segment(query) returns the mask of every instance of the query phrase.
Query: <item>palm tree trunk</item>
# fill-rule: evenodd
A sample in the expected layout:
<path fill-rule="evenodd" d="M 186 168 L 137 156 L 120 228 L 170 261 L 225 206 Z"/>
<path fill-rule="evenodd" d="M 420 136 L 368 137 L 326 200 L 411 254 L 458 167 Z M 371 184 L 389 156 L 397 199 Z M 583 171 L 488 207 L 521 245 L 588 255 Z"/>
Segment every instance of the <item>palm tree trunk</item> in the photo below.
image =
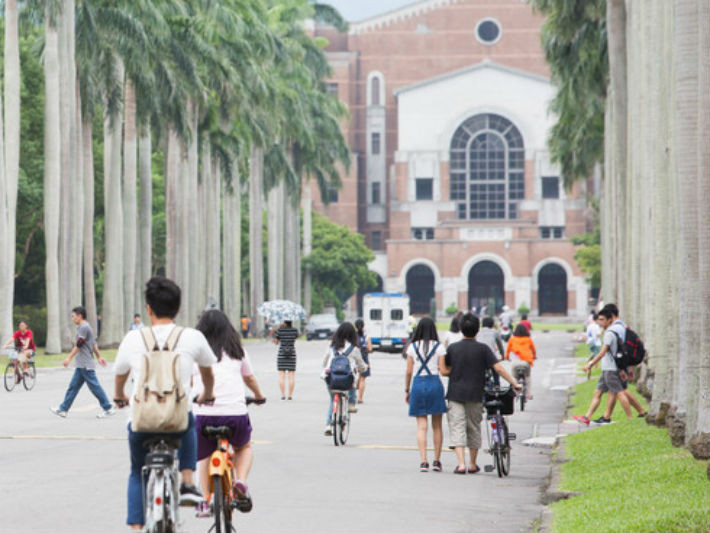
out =
<path fill-rule="evenodd" d="M 312 211 L 311 185 L 308 181 L 303 188 L 302 211 L 303 209 L 303 234 L 302 257 L 308 257 L 312 251 Z M 303 304 L 306 311 L 310 316 L 312 304 L 311 274 L 309 269 L 305 268 L 303 274 Z"/>
<path fill-rule="evenodd" d="M 2 216 L 4 229 L 2 244 L 4 252 L 0 272 L 2 276 L 0 294 L 1 305 L 0 312 L 0 338 L 7 339 L 11 335 L 13 326 L 13 315 L 16 236 L 16 215 L 20 146 L 20 67 L 17 0 L 6 0 L 5 5 L 4 70 L 4 118 L 2 105 L 0 108 L 0 129 L 4 128 L 4 134 L 0 139 L 0 150 L 4 152 L 0 163 L 5 167 L 1 170 L 4 180 L 3 201 L 0 205 L 4 212 Z"/>
<path fill-rule="evenodd" d="M 198 253 L 199 248 L 196 241 L 189 232 L 183 237 L 188 260 L 188 274 L 186 278 L 188 285 L 187 289 L 190 293 L 190 312 L 187 323 L 193 325 L 195 324 L 199 315 L 207 302 L 204 293 L 200 289 L 204 284 L 204 278 L 200 277 L 205 258 Z M 191 106 L 191 134 L 188 149 L 188 161 L 189 167 L 187 176 L 189 180 L 188 198 L 186 203 L 187 209 L 186 213 L 189 220 L 190 228 L 200 228 L 197 203 L 198 193 L 199 171 L 198 140 L 199 106 L 193 102 Z"/>
<path fill-rule="evenodd" d="M 297 301 L 298 296 L 296 287 L 297 281 L 298 258 L 296 252 L 300 240 L 299 235 L 298 211 L 294 203 L 295 198 L 291 198 L 284 194 L 285 231 L 284 240 L 285 253 L 284 256 L 285 260 L 284 269 L 284 293 L 287 299 L 293 301 Z"/>
<path fill-rule="evenodd" d="M 203 141 L 202 166 L 202 179 L 200 185 L 204 192 L 204 201 L 201 206 L 201 217 L 205 238 L 200 241 L 204 243 L 204 256 L 202 276 L 204 280 L 202 284 L 206 300 L 212 300 L 219 305 L 220 299 L 219 280 L 221 255 L 220 250 L 220 210 L 219 181 L 215 172 L 211 150 L 211 146 L 209 141 L 206 137 Z"/>
<path fill-rule="evenodd" d="M 85 202 L 83 227 L 84 235 L 83 265 L 84 275 L 84 292 L 87 317 L 94 331 L 97 331 L 97 306 L 95 289 L 94 266 L 94 216 L 95 200 L 93 146 L 93 133 L 91 119 L 85 119 L 83 123 L 83 171 Z"/>
<path fill-rule="evenodd" d="M 139 148 L 138 155 L 139 159 L 138 163 L 140 186 L 139 235 L 139 246 L 140 254 L 139 275 L 136 285 L 136 308 L 142 310 L 144 305 L 142 288 L 151 276 L 152 272 L 152 203 L 153 199 L 152 186 L 152 143 L 150 127 L 146 125 L 139 133 L 138 144 Z"/>
<path fill-rule="evenodd" d="M 252 324 L 255 332 L 261 334 L 264 326 L 263 319 L 255 309 L 264 301 L 263 245 L 262 227 L 263 223 L 263 163 L 264 153 L 262 148 L 254 146 L 251 151 L 250 164 L 250 177 L 249 192 L 250 206 L 249 210 L 250 220 L 249 228 L 250 232 L 250 247 L 249 251 L 250 259 L 250 311 L 252 315 Z"/>
<path fill-rule="evenodd" d="M 105 261 L 102 312 L 102 347 L 115 347 L 122 338 L 126 326 L 125 319 L 124 286 L 123 282 L 124 272 L 123 237 L 124 233 L 121 176 L 122 115 L 119 111 L 116 117 L 104 116 L 104 149 L 105 153 L 104 190 L 105 232 Z M 123 84 L 124 72 L 122 62 L 117 60 L 117 77 Z"/>
<path fill-rule="evenodd" d="M 168 126 L 165 144 L 165 184 L 166 226 L 166 276 L 172 279 L 176 279 L 179 273 L 180 267 L 178 259 L 178 241 L 180 230 L 178 217 L 180 169 L 180 156 L 181 148 L 177 134 L 173 128 Z"/>
<path fill-rule="evenodd" d="M 279 186 L 277 184 L 269 190 L 267 197 L 267 264 L 268 286 L 268 300 L 274 300 L 282 298 L 283 294 L 279 292 L 279 278 L 282 272 L 279 268 L 279 261 L 281 218 L 278 213 L 282 207 L 279 196 Z"/>
<path fill-rule="evenodd" d="M 45 35 L 44 58 L 45 87 L 44 168 L 44 223 L 46 258 L 45 271 L 46 283 L 47 330 L 46 353 L 52 354 L 61 353 L 61 316 L 59 266 L 59 236 L 61 165 L 60 125 L 59 76 L 58 37 L 57 22 L 52 15 L 50 7 L 45 8 Z"/>
<path fill-rule="evenodd" d="M 124 96 L 124 126 L 123 149 L 124 162 L 123 171 L 123 229 L 124 285 L 125 304 L 123 320 L 123 324 L 129 324 L 133 316 L 138 310 L 135 300 L 137 263 L 137 228 L 136 223 L 138 219 L 136 182 L 137 170 L 137 137 L 136 114 L 136 94 L 131 80 L 127 78 L 125 82 Z"/>
<path fill-rule="evenodd" d="M 237 324 L 240 317 L 241 304 L 240 300 L 241 296 L 241 200 L 239 192 L 239 176 L 233 176 L 231 180 L 231 186 L 224 186 L 223 201 L 222 256 L 222 268 L 224 311 L 233 323 Z M 219 178 L 219 166 L 216 166 L 216 172 Z"/>

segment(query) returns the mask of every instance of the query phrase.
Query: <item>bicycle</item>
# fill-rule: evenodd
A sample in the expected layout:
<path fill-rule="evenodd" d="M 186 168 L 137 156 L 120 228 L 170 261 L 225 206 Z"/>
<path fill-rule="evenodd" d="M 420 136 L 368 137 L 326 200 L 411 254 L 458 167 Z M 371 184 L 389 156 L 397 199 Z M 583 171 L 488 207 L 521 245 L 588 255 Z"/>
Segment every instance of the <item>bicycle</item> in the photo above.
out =
<path fill-rule="evenodd" d="M 17 352 L 13 349 L 8 349 L 8 353 L 10 360 L 5 368 L 4 377 L 4 386 L 9 393 L 14 389 L 16 385 L 22 382 L 26 391 L 32 390 L 36 382 L 36 367 L 31 355 L 27 362 L 27 370 L 22 371 Z"/>
<path fill-rule="evenodd" d="M 519 396 L 519 403 L 521 412 L 525 410 L 525 405 L 527 401 L 527 387 L 526 374 L 525 369 L 521 368 L 517 368 L 515 373 L 515 377 L 518 382 L 522 387 L 522 391 Z"/>
<path fill-rule="evenodd" d="M 509 432 L 507 423 L 504 414 L 513 414 L 515 394 L 511 389 L 504 389 L 488 386 L 485 390 L 485 398 L 484 403 L 487 413 L 486 433 L 487 433 L 488 451 L 493 457 L 494 464 L 484 466 L 485 472 L 491 472 L 495 467 L 499 477 L 507 476 L 510 471 L 511 449 L 510 442 L 516 439 L 516 434 Z"/>
<path fill-rule="evenodd" d="M 234 482 L 237 478 L 234 463 L 235 453 L 228 440 L 234 430 L 228 426 L 205 426 L 202 432 L 205 437 L 216 442 L 216 448 L 209 458 L 208 466 L 209 492 L 206 499 L 211 505 L 214 518 L 214 525 L 208 530 L 217 533 L 231 533 L 236 531 L 232 523 L 232 514 L 234 509 L 244 512 L 251 511 L 251 503 L 239 498 L 239 494 L 235 494 Z M 246 397 L 247 405 L 254 403 L 258 405 L 264 404 L 267 399 L 263 398 L 258 400 L 252 397 Z"/>
<path fill-rule="evenodd" d="M 336 446 L 345 444 L 349 435 L 350 427 L 350 418 L 348 398 L 348 391 L 332 390 L 333 394 L 333 405 L 330 424 L 331 426 L 334 444 Z"/>
<path fill-rule="evenodd" d="M 180 443 L 178 439 L 157 436 L 147 440 L 143 445 L 149 450 L 145 459 L 145 464 L 142 469 L 142 482 L 145 488 L 143 504 L 144 508 L 145 526 L 143 532 L 148 533 L 176 533 L 179 521 L 179 492 L 178 463 L 177 454 Z"/>

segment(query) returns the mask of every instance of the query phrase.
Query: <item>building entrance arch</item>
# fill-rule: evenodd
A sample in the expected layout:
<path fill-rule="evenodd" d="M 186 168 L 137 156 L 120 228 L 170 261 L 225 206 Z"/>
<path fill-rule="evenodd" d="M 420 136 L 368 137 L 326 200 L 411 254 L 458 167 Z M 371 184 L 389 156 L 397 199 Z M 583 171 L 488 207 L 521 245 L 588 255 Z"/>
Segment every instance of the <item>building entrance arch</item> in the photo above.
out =
<path fill-rule="evenodd" d="M 540 314 L 558 314 L 566 315 L 568 310 L 567 303 L 567 273 L 563 267 L 555 263 L 549 263 L 540 270 L 538 276 L 538 306 Z"/>
<path fill-rule="evenodd" d="M 432 269 L 423 264 L 416 264 L 407 271 L 406 278 L 406 291 L 410 298 L 410 309 L 411 313 L 422 314 L 426 314 L 430 313 L 431 301 L 435 296 L 435 275 Z"/>
<path fill-rule="evenodd" d="M 471 310 L 474 306 L 479 313 L 483 307 L 486 306 L 489 314 L 500 312 L 505 302 L 504 281 L 504 274 L 502 269 L 495 262 L 487 260 L 477 262 L 470 270 L 468 277 L 468 305 Z"/>

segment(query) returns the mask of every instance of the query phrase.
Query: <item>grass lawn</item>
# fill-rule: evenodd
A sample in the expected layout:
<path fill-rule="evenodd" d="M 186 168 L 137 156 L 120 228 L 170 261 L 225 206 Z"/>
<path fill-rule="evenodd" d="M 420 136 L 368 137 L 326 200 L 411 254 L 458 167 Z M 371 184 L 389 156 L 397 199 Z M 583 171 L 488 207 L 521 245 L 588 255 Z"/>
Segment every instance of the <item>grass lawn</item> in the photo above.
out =
<path fill-rule="evenodd" d="M 571 460 L 561 466 L 561 490 L 578 492 L 582 495 L 554 503 L 552 531 L 556 533 L 584 533 L 592 531 L 614 533 L 642 532 L 647 533 L 697 533 L 710 531 L 710 485 L 706 476 L 707 461 L 696 461 L 687 450 L 672 447 L 666 429 L 648 425 L 644 420 L 636 418 L 626 420 L 622 409 L 616 408 L 612 416 L 613 424 L 566 437 L 566 456 Z M 575 388 L 573 414 L 584 414 L 593 394 L 599 370 L 595 369 L 590 380 L 580 384 Z M 586 345 L 580 343 L 575 353 L 585 360 L 588 354 Z"/>
<path fill-rule="evenodd" d="M 42 368 L 57 367 L 61 366 L 68 353 L 61 354 L 45 355 L 43 348 L 39 348 L 34 358 L 35 364 L 37 368 Z M 113 362 L 116 356 L 117 349 L 105 350 L 100 350 L 102 357 L 109 362 Z M 3 372 L 9 360 L 7 355 L 5 354 L 0 355 L 0 368 Z"/>

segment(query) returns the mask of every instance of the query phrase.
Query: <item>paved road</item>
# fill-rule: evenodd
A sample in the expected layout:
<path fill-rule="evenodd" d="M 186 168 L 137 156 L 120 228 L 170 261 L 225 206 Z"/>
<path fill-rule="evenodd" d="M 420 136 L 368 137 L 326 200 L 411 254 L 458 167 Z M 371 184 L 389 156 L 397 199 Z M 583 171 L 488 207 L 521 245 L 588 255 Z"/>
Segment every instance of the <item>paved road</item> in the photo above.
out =
<path fill-rule="evenodd" d="M 540 489 L 550 469 L 550 449 L 526 446 L 521 441 L 531 437 L 555 436 L 564 412 L 565 388 L 573 382 L 570 334 L 553 332 L 533 335 L 541 358 L 534 370 L 534 400 L 525 412 L 511 416 L 511 430 L 519 435 L 512 452 L 511 476 L 500 480 L 494 472 L 454 477 L 455 455 L 447 450 L 443 457 L 444 473 L 419 473 L 414 420 L 407 417 L 402 391 L 404 364 L 399 355 L 379 353 L 372 355 L 373 375 L 369 380 L 365 403 L 355 417 L 348 445 L 337 448 L 323 434 L 327 403 L 325 387 L 318 377 L 325 342 L 300 342 L 295 400 L 280 402 L 276 379 L 274 347 L 265 343 L 250 344 L 248 348 L 269 403 L 252 409 L 255 445 L 255 466 L 249 481 L 256 505 L 250 515 L 238 515 L 238 531 L 468 532 L 505 533 L 528 531 L 541 512 Z M 0 501 L 3 532 L 124 532 L 126 481 L 129 466 L 124 415 L 102 420 L 94 418 L 100 407 L 84 387 L 66 420 L 49 413 L 48 406 L 59 404 L 70 377 L 70 369 L 41 371 L 35 391 L 0 392 Z M 183 512 L 184 530 L 191 532 L 206 532 L 210 524 Z M 112 391 L 110 370 L 99 370 L 100 381 L 108 391 Z M 482 453 L 478 462 L 482 467 L 491 457 Z M 445 446 L 449 441 L 445 424 Z"/>

